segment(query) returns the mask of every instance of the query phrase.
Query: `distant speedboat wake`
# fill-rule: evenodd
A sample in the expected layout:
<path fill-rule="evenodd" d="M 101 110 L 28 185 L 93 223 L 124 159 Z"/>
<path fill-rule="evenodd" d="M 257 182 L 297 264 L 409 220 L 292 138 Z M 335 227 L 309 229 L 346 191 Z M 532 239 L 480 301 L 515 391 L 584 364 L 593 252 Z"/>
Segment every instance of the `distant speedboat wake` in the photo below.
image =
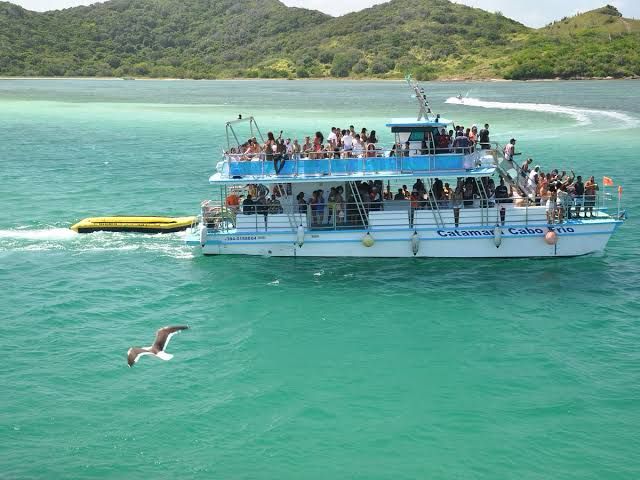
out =
<path fill-rule="evenodd" d="M 166 353 L 165 350 L 172 336 L 180 332 L 189 328 L 188 326 L 169 326 L 159 329 L 156 333 L 155 341 L 153 345 L 149 347 L 131 347 L 127 353 L 127 358 L 128 366 L 131 367 L 138 361 L 141 356 L 148 355 L 152 355 L 163 360 L 167 361 L 174 357 L 173 355 Z"/>
<path fill-rule="evenodd" d="M 570 116 L 576 120 L 580 125 L 588 125 L 594 123 L 594 120 L 605 118 L 609 121 L 614 121 L 621 122 L 629 127 L 635 126 L 640 123 L 638 119 L 632 116 L 622 112 L 604 110 L 586 109 L 574 107 L 542 103 L 530 103 L 508 102 L 486 101 L 471 97 L 464 97 L 460 94 L 456 96 L 448 98 L 444 103 L 491 109 L 516 110 L 558 114 Z"/>

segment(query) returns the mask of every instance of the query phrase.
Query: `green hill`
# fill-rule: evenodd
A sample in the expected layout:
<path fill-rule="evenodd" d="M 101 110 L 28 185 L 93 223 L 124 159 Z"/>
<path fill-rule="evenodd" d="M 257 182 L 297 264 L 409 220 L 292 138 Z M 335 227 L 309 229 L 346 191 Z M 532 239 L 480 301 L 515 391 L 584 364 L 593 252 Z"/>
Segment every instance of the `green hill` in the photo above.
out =
<path fill-rule="evenodd" d="M 7 2 L 0 2 L 0 76 L 115 76 L 195 78 L 272 77 L 304 78 L 309 77 L 398 78 L 411 71 L 420 79 L 451 78 L 532 78 L 619 77 L 640 75 L 640 22 L 623 18 L 615 8 L 609 6 L 551 24 L 542 29 L 531 29 L 500 15 L 442 0 L 396 0 L 336 18 L 311 10 L 288 7 L 276 0 L 113 0 L 100 4 L 41 13 L 32 12 Z"/>
<path fill-rule="evenodd" d="M 519 51 L 514 54 L 511 60 L 511 68 L 507 69 L 506 78 L 522 79 L 531 78 L 543 78 L 624 77 L 640 75 L 640 21 L 623 18 L 615 7 L 607 6 L 569 18 L 564 18 L 530 34 Z"/>
<path fill-rule="evenodd" d="M 559 21 L 554 22 L 544 27 L 547 33 L 563 36 L 567 36 L 588 32 L 604 34 L 607 38 L 609 34 L 617 35 L 636 32 L 640 32 L 640 20 L 628 19 L 623 18 L 621 13 L 613 6 L 607 5 L 607 6 L 594 10 L 569 18 L 566 17 Z"/>

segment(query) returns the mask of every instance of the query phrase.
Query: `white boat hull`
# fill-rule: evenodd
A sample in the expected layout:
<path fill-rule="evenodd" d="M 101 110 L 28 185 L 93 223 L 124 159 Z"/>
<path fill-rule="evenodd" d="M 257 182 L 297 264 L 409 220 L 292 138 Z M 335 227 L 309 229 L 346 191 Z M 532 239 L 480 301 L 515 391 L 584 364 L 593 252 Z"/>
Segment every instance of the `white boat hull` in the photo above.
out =
<path fill-rule="evenodd" d="M 189 235 L 188 244 L 199 245 L 204 255 L 250 255 L 292 257 L 361 257 L 394 258 L 413 257 L 440 258 L 486 258 L 579 256 L 603 251 L 610 237 L 621 222 L 613 220 L 595 220 L 568 224 L 553 229 L 557 235 L 557 242 L 549 245 L 545 240 L 545 235 L 550 229 L 545 225 L 502 225 L 497 233 L 495 226 L 431 229 L 417 229 L 418 240 L 414 238 L 414 229 L 368 231 L 373 239 L 372 246 L 365 246 L 364 238 L 368 232 L 363 230 L 305 231 L 302 243 L 298 232 L 249 232 L 221 234 L 209 232 L 201 237 L 199 230 L 195 230 Z"/>

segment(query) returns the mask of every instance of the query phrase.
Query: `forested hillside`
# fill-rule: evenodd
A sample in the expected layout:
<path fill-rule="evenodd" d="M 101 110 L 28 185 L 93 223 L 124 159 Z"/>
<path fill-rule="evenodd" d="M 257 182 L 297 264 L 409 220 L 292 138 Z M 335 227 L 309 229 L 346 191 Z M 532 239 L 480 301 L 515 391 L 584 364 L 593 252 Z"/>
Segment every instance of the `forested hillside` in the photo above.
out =
<path fill-rule="evenodd" d="M 0 2 L 0 76 L 115 76 L 197 78 L 263 77 L 298 78 L 317 77 L 398 78 L 411 71 L 420 79 L 453 78 L 528 78 L 623 77 L 640 75 L 640 22 L 623 18 L 614 7 L 606 7 L 555 23 L 539 30 L 531 29 L 503 16 L 443 0 L 396 0 L 336 18 L 311 10 L 288 7 L 276 0 L 113 0 L 99 4 L 43 13 L 31 12 L 8 2 Z"/>

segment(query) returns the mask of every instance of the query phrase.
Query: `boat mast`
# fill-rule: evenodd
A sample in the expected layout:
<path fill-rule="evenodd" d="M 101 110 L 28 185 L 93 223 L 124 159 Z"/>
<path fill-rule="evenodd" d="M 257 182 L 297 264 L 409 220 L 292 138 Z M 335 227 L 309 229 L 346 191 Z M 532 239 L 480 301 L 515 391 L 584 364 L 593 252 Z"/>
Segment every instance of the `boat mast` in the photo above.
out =
<path fill-rule="evenodd" d="M 413 80 L 410 73 L 405 78 L 405 79 L 410 87 L 414 92 L 416 100 L 417 99 L 419 106 L 419 113 L 417 119 L 419 121 L 424 120 L 429 121 L 430 119 L 428 115 L 432 113 L 428 99 L 426 98 L 424 88 L 420 87 L 417 81 Z"/>

